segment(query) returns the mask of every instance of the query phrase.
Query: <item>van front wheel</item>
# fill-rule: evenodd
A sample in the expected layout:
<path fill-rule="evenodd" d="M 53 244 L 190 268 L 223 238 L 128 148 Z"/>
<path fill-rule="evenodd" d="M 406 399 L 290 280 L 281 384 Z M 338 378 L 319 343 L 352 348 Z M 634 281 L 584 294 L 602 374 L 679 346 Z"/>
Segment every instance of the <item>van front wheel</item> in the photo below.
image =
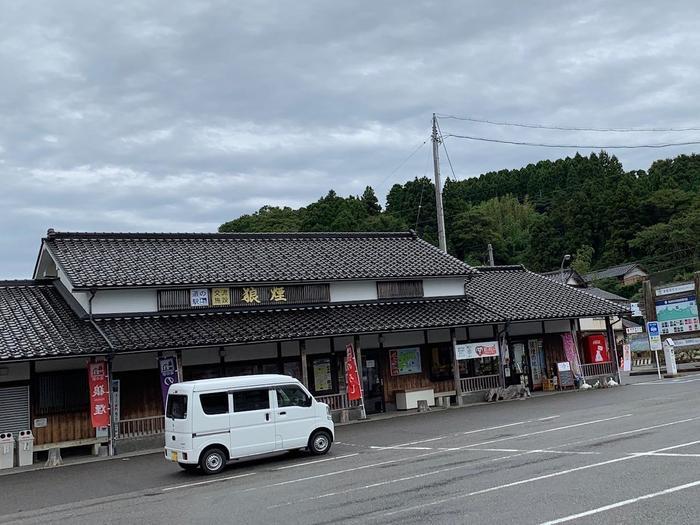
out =
<path fill-rule="evenodd" d="M 220 448 L 212 448 L 203 453 L 200 460 L 200 466 L 205 474 L 216 474 L 222 471 L 226 464 L 226 455 Z"/>
<path fill-rule="evenodd" d="M 332 440 L 331 436 L 329 432 L 325 430 L 318 430 L 312 434 L 309 440 L 309 451 L 314 455 L 323 455 L 327 453 L 331 448 Z"/>

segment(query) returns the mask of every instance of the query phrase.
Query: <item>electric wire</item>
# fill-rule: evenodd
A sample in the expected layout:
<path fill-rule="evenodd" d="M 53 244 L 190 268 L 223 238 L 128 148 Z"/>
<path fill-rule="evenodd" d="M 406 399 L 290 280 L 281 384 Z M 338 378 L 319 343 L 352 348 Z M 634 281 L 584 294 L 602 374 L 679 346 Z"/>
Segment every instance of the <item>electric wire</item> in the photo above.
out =
<path fill-rule="evenodd" d="M 678 146 L 699 145 L 700 141 L 690 141 L 674 143 L 649 144 L 631 145 L 591 145 L 569 144 L 555 144 L 504 140 L 491 138 L 463 135 L 451 134 L 443 136 L 446 138 L 455 138 L 476 141 L 523 146 L 542 147 L 548 148 L 581 149 L 610 150 L 608 149 L 658 149 Z"/>
<path fill-rule="evenodd" d="M 458 179 L 457 178 L 455 173 L 453 167 L 445 142 L 439 123 L 436 118 L 436 123 L 441 142 L 447 158 L 454 180 Z"/>
<path fill-rule="evenodd" d="M 558 126 L 542 124 L 528 123 L 521 123 L 502 121 L 496 121 L 471 117 L 462 117 L 451 115 L 445 115 L 437 114 L 437 118 L 451 119 L 492 125 L 501 126 L 519 127 L 524 128 L 565 131 L 580 131 L 603 132 L 628 133 L 635 132 L 677 132 L 700 131 L 700 127 L 670 128 L 603 128 L 589 127 L 567 126 Z"/>

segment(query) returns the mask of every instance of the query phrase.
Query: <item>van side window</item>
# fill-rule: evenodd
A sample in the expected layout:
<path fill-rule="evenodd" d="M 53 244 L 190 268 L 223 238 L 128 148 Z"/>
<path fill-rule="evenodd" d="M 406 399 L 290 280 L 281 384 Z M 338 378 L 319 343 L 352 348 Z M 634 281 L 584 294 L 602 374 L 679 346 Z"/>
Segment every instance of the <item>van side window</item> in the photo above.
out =
<path fill-rule="evenodd" d="M 216 393 L 201 394 L 199 397 L 202 408 L 205 414 L 209 415 L 224 414 L 228 413 L 228 392 L 218 392 Z"/>
<path fill-rule="evenodd" d="M 269 409 L 269 393 L 268 389 L 258 389 L 254 390 L 233 391 L 234 412 L 241 412 L 259 410 Z"/>
<path fill-rule="evenodd" d="M 289 386 L 285 386 L 277 387 L 277 401 L 279 407 L 290 407 L 294 406 L 305 407 L 310 407 L 312 403 L 312 399 L 298 386 L 291 385 Z"/>
<path fill-rule="evenodd" d="M 167 397 L 166 417 L 174 419 L 187 419 L 187 395 L 172 394 Z"/>

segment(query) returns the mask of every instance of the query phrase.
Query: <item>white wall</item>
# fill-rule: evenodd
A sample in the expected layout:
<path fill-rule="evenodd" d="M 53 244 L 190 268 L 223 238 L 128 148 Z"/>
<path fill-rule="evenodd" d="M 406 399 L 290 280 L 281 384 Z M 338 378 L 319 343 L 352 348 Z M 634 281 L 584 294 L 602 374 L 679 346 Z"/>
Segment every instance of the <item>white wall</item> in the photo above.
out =
<path fill-rule="evenodd" d="M 97 292 L 92 302 L 92 309 L 93 314 L 127 313 L 152 312 L 157 312 L 157 293 L 155 289 L 129 289 L 127 290 L 101 290 Z"/>
<path fill-rule="evenodd" d="M 59 267 L 57 270 L 57 275 L 60 281 L 63 285 L 72 295 L 76 300 L 83 308 L 85 312 L 89 312 L 89 293 L 85 292 L 72 292 L 72 285 L 68 278 L 63 270 Z"/>
<path fill-rule="evenodd" d="M 12 363 L 0 364 L 0 383 L 16 381 L 25 381 L 30 379 L 30 367 L 29 362 L 24 362 L 22 363 Z"/>
<path fill-rule="evenodd" d="M 580 331 L 606 331 L 605 318 L 584 318 L 580 320 Z"/>
<path fill-rule="evenodd" d="M 442 278 L 440 279 L 424 279 L 423 282 L 424 297 L 462 296 L 465 296 L 464 288 L 465 278 Z"/>
<path fill-rule="evenodd" d="M 376 281 L 350 281 L 346 282 L 330 282 L 330 298 L 331 302 L 359 301 L 362 300 L 374 300 L 378 299 L 376 285 Z"/>

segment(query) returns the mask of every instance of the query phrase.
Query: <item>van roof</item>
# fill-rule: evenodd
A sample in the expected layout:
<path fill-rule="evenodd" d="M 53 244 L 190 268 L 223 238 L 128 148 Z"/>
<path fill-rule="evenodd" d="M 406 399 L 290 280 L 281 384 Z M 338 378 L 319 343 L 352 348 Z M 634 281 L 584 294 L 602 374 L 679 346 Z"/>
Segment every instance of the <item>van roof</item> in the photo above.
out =
<path fill-rule="evenodd" d="M 188 390 L 197 391 L 221 389 L 244 388 L 259 386 L 273 386 L 281 384 L 290 384 L 299 383 L 298 380 L 290 376 L 278 374 L 260 374 L 258 375 L 252 375 L 228 377 L 188 381 L 176 384 L 179 387 L 183 387 Z"/>

